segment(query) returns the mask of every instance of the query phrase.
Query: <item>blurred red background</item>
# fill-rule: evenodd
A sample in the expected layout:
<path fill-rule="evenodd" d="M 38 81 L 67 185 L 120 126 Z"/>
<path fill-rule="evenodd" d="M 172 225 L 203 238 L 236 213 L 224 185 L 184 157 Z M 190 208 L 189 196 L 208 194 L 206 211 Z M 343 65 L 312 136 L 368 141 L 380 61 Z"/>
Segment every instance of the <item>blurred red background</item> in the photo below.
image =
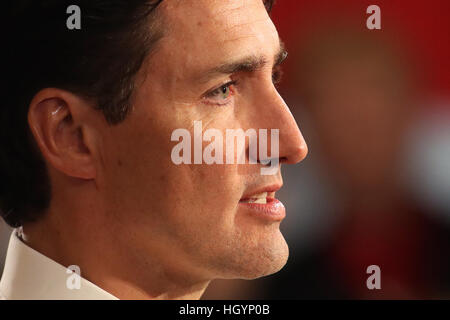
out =
<path fill-rule="evenodd" d="M 450 95 L 450 0 L 380 0 L 376 1 L 356 0 L 278 0 L 273 8 L 272 17 L 281 37 L 286 44 L 288 49 L 292 50 L 302 43 L 302 37 L 317 25 L 321 25 L 328 19 L 333 19 L 337 17 L 347 17 L 348 21 L 365 29 L 366 20 L 369 15 L 366 11 L 367 7 L 374 4 L 379 6 L 381 10 L 381 30 L 366 30 L 368 36 L 372 33 L 394 33 L 419 63 L 424 77 L 424 82 L 432 93 L 438 95 Z M 284 85 L 288 87 L 291 83 L 291 74 L 287 74 Z M 293 61 L 289 59 L 286 64 L 286 70 L 290 69 Z"/>

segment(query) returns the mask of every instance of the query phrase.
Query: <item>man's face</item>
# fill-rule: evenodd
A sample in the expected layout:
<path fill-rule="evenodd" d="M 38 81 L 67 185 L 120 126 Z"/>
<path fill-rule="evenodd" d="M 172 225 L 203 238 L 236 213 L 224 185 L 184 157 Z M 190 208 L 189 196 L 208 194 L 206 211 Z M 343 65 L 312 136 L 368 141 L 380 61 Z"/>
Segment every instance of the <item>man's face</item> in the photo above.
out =
<path fill-rule="evenodd" d="M 246 195 L 255 194 L 266 187 L 277 190 L 282 183 L 280 170 L 274 175 L 261 175 L 261 164 L 250 165 L 224 164 L 173 164 L 171 157 L 172 148 L 179 142 L 171 142 L 172 131 L 181 128 L 189 130 L 193 139 L 194 121 L 202 121 L 203 131 L 212 128 L 220 130 L 225 138 L 225 129 L 280 129 L 280 162 L 295 163 L 306 157 L 306 145 L 288 108 L 278 94 L 272 80 L 273 69 L 281 49 L 278 34 L 265 9 L 262 0 L 228 1 L 200 0 L 166 0 L 158 10 L 163 15 L 165 35 L 148 58 L 139 75 L 132 113 L 120 125 L 109 127 L 105 126 L 102 133 L 101 166 L 97 177 L 98 183 L 106 189 L 104 203 L 108 203 L 109 221 L 119 233 L 117 237 L 143 258 L 147 256 L 173 268 L 168 272 L 194 274 L 205 279 L 220 278 L 254 278 L 278 271 L 287 262 L 288 248 L 279 229 L 281 218 L 274 219 L 257 212 L 241 201 Z M 212 72 L 219 66 L 236 62 L 250 57 L 263 62 L 253 71 L 243 70 L 228 74 Z M 231 87 L 213 91 L 231 81 L 236 81 Z M 204 148 L 210 142 L 203 142 Z"/>

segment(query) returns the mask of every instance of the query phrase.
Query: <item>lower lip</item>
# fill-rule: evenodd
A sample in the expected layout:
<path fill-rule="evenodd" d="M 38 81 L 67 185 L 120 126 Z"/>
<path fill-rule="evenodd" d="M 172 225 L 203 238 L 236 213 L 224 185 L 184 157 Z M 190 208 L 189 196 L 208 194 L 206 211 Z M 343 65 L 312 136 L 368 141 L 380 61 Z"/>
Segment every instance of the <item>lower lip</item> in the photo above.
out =
<path fill-rule="evenodd" d="M 255 203 L 239 202 L 239 205 L 247 209 L 254 215 L 261 218 L 271 221 L 280 221 L 284 219 L 286 214 L 285 213 L 285 208 L 282 202 L 277 199 L 268 199 L 268 202 L 265 204 Z"/>

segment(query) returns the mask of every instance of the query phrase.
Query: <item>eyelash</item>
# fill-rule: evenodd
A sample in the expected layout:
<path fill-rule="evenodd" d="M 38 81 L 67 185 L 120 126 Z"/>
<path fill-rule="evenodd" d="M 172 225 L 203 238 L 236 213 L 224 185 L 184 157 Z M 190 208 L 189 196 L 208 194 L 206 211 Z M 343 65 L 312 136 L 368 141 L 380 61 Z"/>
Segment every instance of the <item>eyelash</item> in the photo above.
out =
<path fill-rule="evenodd" d="M 213 102 L 206 100 L 209 98 L 213 98 L 218 95 L 220 95 L 221 90 L 226 89 L 230 89 L 230 97 L 234 96 L 235 94 L 235 90 L 234 88 L 238 83 L 237 79 L 226 83 L 209 91 L 209 92 L 204 95 L 205 102 L 209 104 L 220 105 L 218 106 L 223 106 L 227 105 L 230 101 L 230 99 L 228 99 L 223 103 Z M 275 86 L 276 86 L 280 83 L 283 73 L 281 66 L 275 66 L 272 75 L 272 81 Z"/>

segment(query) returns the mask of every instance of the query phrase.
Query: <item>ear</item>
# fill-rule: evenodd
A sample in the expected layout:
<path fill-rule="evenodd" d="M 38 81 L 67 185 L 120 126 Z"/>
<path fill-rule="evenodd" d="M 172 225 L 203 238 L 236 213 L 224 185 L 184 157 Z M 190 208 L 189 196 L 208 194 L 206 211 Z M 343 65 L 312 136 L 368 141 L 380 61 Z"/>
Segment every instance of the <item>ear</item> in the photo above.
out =
<path fill-rule="evenodd" d="M 96 146 L 92 143 L 95 139 L 86 136 L 87 132 L 92 133 L 89 127 L 88 117 L 83 116 L 87 112 L 96 112 L 85 100 L 69 92 L 60 89 L 46 88 L 36 94 L 30 104 L 28 115 L 28 122 L 32 133 L 43 156 L 48 163 L 59 171 L 70 177 L 85 179 L 94 179 L 96 176 L 95 163 L 92 150 Z"/>

